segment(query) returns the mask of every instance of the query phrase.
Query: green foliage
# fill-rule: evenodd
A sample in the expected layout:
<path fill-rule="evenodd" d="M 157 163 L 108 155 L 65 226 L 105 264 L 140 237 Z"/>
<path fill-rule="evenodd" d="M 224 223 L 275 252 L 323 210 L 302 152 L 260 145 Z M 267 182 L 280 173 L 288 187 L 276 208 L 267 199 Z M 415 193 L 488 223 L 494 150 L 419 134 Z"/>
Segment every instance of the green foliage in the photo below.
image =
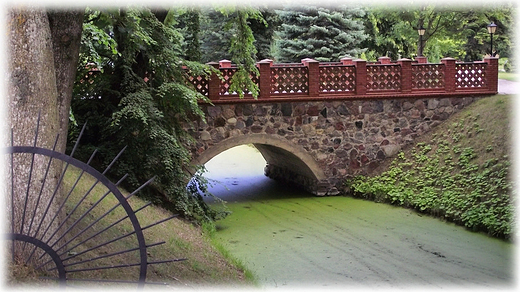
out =
<path fill-rule="evenodd" d="M 117 48 L 117 44 L 113 38 L 109 35 L 107 31 L 102 29 L 93 22 L 100 23 L 105 23 L 107 26 L 110 21 L 105 15 L 98 11 L 93 11 L 88 8 L 87 7 L 84 21 L 81 44 L 82 48 L 82 53 L 80 54 L 79 67 L 79 73 L 86 74 L 92 67 L 102 71 L 110 57 L 118 54 Z"/>
<path fill-rule="evenodd" d="M 202 62 L 206 63 L 209 62 L 217 62 L 225 59 L 230 61 L 231 57 L 229 52 L 230 42 L 229 44 L 233 32 L 224 28 L 229 20 L 224 14 L 214 9 L 205 8 L 201 10 L 201 42 Z"/>
<path fill-rule="evenodd" d="M 258 85 L 251 80 L 251 76 L 255 75 L 258 76 L 259 72 L 256 66 L 256 59 L 257 49 L 255 45 L 255 40 L 251 26 L 251 22 L 255 23 L 258 30 L 259 26 L 268 26 L 259 10 L 248 7 L 242 7 L 238 8 L 226 6 L 227 7 L 217 7 L 213 9 L 207 9 L 203 11 L 203 18 L 202 25 L 203 31 L 201 35 L 202 43 L 202 60 L 205 62 L 214 62 L 226 59 L 230 60 L 237 66 L 237 70 L 231 79 L 230 92 L 237 92 L 242 98 L 246 92 L 251 94 L 256 97 L 259 92 Z"/>
<path fill-rule="evenodd" d="M 78 75 L 72 102 L 73 113 L 79 125 L 88 124 L 80 148 L 87 151 L 78 154 L 87 160 L 92 148 L 98 148 L 100 154 L 93 164 L 98 167 L 105 167 L 122 148 L 127 148 L 108 175 L 118 178 L 128 173 L 123 185 L 129 189 L 136 188 L 149 179 L 155 177 L 154 182 L 140 193 L 148 199 L 190 219 L 210 220 L 226 214 L 213 211 L 204 203 L 200 190 L 204 190 L 204 179 L 196 175 L 191 182 L 197 186 L 187 185 L 191 178 L 189 171 L 191 154 L 188 147 L 193 141 L 180 125 L 196 117 L 204 119 L 197 102 L 206 98 L 196 92 L 186 80 L 187 70 L 199 74 L 208 74 L 211 69 L 201 64 L 183 59 L 182 37 L 177 29 L 160 21 L 152 11 L 144 8 L 129 8 L 116 10 L 96 11 L 87 10 L 85 26 L 89 28 L 84 36 L 81 58 L 84 63 L 100 64 L 103 70 Z"/>
<path fill-rule="evenodd" d="M 281 22 L 279 17 L 275 10 L 267 7 L 258 9 L 262 16 L 261 20 L 254 19 L 250 19 L 250 26 L 255 40 L 254 43 L 257 51 L 256 58 L 259 61 L 265 59 L 272 59 L 275 54 L 271 51 L 274 44 L 274 37 L 275 33 L 279 28 Z"/>
<path fill-rule="evenodd" d="M 184 59 L 191 61 L 201 62 L 202 58 L 200 35 L 201 33 L 201 10 L 195 7 L 190 8 L 182 8 L 170 9 L 167 17 L 165 21 L 165 25 L 173 26 L 177 28 L 183 37 L 181 42 Z"/>
<path fill-rule="evenodd" d="M 419 143 L 407 153 L 401 151 L 387 171 L 378 176 L 371 177 L 359 176 L 347 183 L 355 196 L 415 209 L 419 212 L 431 214 L 462 225 L 476 231 L 484 231 L 493 236 L 511 238 L 513 234 L 514 214 L 514 192 L 510 176 L 510 163 L 507 156 L 493 157 L 494 145 L 483 145 L 478 148 L 466 145 L 472 141 L 468 136 L 469 132 L 477 139 L 484 139 L 485 130 L 474 132 L 474 129 L 479 127 L 479 117 L 470 117 L 451 124 L 446 131 L 434 136 L 436 143 Z"/>
<path fill-rule="evenodd" d="M 258 85 L 251 80 L 251 75 L 259 76 L 259 71 L 256 65 L 255 58 L 257 51 L 254 45 L 254 40 L 253 33 L 248 23 L 248 19 L 254 19 L 258 21 L 264 21 L 259 11 L 249 8 L 241 8 L 239 9 L 222 9 L 222 13 L 227 16 L 234 15 L 225 27 L 235 31 L 231 38 L 229 52 L 231 55 L 231 61 L 237 65 L 237 70 L 231 79 L 230 91 L 239 93 L 240 97 L 243 97 L 245 91 L 249 91 L 256 98 L 259 93 Z"/>
<path fill-rule="evenodd" d="M 406 57 L 412 54 L 417 42 L 417 35 L 412 24 L 409 22 L 413 21 L 414 17 L 407 9 L 399 10 L 387 9 L 387 7 L 375 7 L 368 10 L 366 20 L 364 21 L 365 29 L 370 37 L 365 40 L 362 45 L 368 48 L 364 56 L 368 60 L 373 61 L 382 56 L 388 56 L 394 59 L 399 59 L 401 56 Z"/>
<path fill-rule="evenodd" d="M 509 4 L 493 4 L 478 6 L 471 9 L 450 4 L 425 5 L 421 6 L 413 4 L 393 7 L 381 6 L 375 6 L 367 9 L 367 16 L 364 22 L 365 28 L 370 37 L 363 42 L 363 46 L 369 48 L 365 54 L 367 59 L 374 60 L 381 56 L 388 56 L 393 59 L 404 58 L 412 58 L 418 54 L 419 38 L 416 28 L 422 26 L 426 29 L 423 38 L 423 55 L 427 57 L 430 62 L 439 62 L 441 58 L 452 57 L 460 60 L 471 61 L 480 60 L 490 52 L 489 43 L 489 33 L 487 33 L 486 25 L 493 21 L 499 26 L 495 36 L 495 48 L 501 57 L 510 57 L 513 51 L 512 43 L 514 23 L 513 18 L 513 7 Z"/>
<path fill-rule="evenodd" d="M 288 6 L 281 10 L 276 10 L 280 17 L 281 25 L 276 37 L 276 54 L 275 58 L 277 62 L 300 62 L 301 59 L 310 58 L 320 61 L 339 61 L 342 57 L 349 56 L 359 56 L 364 50 L 360 47 L 360 43 L 368 37 L 364 32 L 361 20 L 365 14 L 363 9 L 359 8 L 352 8 L 340 7 L 331 9 L 322 7 L 310 6 Z"/>
<path fill-rule="evenodd" d="M 228 7 L 222 8 L 209 8 L 201 9 L 201 50 L 203 62 L 217 62 L 224 59 L 232 60 L 233 55 L 230 49 L 234 42 L 238 45 L 242 44 L 237 42 L 239 37 L 246 39 L 246 45 L 250 47 L 247 57 L 256 49 L 256 54 L 251 54 L 253 60 L 259 60 L 271 57 L 271 46 L 275 30 L 279 24 L 279 20 L 276 13 L 272 10 L 268 8 L 257 9 L 242 7 L 237 9 Z M 244 20 L 247 26 L 243 26 Z"/>

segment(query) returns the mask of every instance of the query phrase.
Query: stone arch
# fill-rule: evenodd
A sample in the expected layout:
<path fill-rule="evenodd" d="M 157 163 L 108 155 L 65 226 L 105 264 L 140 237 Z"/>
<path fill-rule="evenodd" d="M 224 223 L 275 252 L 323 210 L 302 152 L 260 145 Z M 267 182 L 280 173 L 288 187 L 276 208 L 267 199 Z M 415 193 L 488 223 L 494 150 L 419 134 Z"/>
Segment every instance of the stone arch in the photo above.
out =
<path fill-rule="evenodd" d="M 208 148 L 192 161 L 192 165 L 203 165 L 212 158 L 224 151 L 239 145 L 252 144 L 259 150 L 269 166 L 274 167 L 291 170 L 297 174 L 316 182 L 321 181 L 326 179 L 325 173 L 319 166 L 315 159 L 304 149 L 287 141 L 287 140 L 274 135 L 262 134 L 250 134 L 248 135 L 242 135 L 228 138 Z"/>

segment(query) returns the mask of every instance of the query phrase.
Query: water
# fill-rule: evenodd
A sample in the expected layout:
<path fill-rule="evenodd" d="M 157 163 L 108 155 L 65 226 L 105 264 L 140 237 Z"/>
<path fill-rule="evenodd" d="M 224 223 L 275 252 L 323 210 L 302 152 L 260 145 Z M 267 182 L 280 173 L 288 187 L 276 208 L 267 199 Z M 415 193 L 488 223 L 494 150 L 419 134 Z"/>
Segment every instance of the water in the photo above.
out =
<path fill-rule="evenodd" d="M 400 208 L 347 197 L 317 197 L 279 184 L 263 175 L 264 160 L 254 147 L 239 146 L 222 153 L 207 163 L 208 177 L 222 182 L 212 187 L 212 192 L 228 202 L 227 206 L 234 213 L 218 222 L 216 238 L 237 258 L 241 260 L 257 277 L 262 287 L 270 289 L 281 288 L 343 288 L 347 287 L 368 288 L 405 288 L 418 286 L 426 288 L 510 288 L 515 286 L 513 244 L 468 231 L 461 227 Z"/>

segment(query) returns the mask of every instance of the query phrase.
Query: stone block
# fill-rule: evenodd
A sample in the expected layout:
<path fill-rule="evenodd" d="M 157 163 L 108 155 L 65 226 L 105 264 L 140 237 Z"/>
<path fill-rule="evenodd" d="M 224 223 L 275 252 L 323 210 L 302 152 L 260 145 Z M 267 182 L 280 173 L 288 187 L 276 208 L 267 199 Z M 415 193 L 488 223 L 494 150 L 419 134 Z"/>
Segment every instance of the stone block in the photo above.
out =
<path fill-rule="evenodd" d="M 403 111 L 407 111 L 411 109 L 414 105 L 410 102 L 406 101 L 402 104 L 402 109 Z"/>
<path fill-rule="evenodd" d="M 228 118 L 227 123 L 233 126 L 235 126 L 237 122 L 237 119 L 233 117 L 232 118 Z"/>
<path fill-rule="evenodd" d="M 200 139 L 204 141 L 211 140 L 211 134 L 207 131 L 202 131 L 200 134 Z"/>
<path fill-rule="evenodd" d="M 417 110 L 422 111 L 426 108 L 426 106 L 423 100 L 416 100 L 414 104 L 414 106 Z"/>
<path fill-rule="evenodd" d="M 439 101 L 438 99 L 429 99 L 428 102 L 428 107 L 426 107 L 430 110 L 433 110 L 437 108 L 438 107 L 440 102 Z"/>
<path fill-rule="evenodd" d="M 231 118 L 235 116 L 235 112 L 234 110 L 230 108 L 226 108 L 225 110 L 224 108 L 222 115 L 227 119 Z"/>
<path fill-rule="evenodd" d="M 255 125 L 251 126 L 251 132 L 254 133 L 261 133 L 263 131 L 263 127 L 258 125 Z"/>
<path fill-rule="evenodd" d="M 281 112 L 283 116 L 291 116 L 293 111 L 291 103 L 284 103 L 282 104 L 281 105 Z"/>
<path fill-rule="evenodd" d="M 383 150 L 386 157 L 394 157 L 398 154 L 401 149 L 401 147 L 400 145 L 392 144 L 387 144 L 389 145 L 385 145 L 381 146 L 382 151 Z"/>
<path fill-rule="evenodd" d="M 318 116 L 320 112 L 320 109 L 316 106 L 310 106 L 307 110 L 307 115 L 312 116 Z"/>
<path fill-rule="evenodd" d="M 217 117 L 218 116 L 222 113 L 222 108 L 218 106 L 210 106 L 207 108 L 208 114 L 209 116 L 213 118 Z"/>

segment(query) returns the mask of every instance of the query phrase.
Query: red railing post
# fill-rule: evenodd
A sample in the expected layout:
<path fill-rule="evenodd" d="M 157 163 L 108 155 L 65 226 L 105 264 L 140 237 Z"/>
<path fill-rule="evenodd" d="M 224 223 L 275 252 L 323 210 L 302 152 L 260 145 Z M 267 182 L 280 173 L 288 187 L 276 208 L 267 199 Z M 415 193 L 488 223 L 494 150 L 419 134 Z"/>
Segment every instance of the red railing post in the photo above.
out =
<path fill-rule="evenodd" d="M 427 64 L 428 62 L 427 57 L 423 56 L 416 56 L 415 59 L 417 62 L 417 63 L 422 64 Z"/>
<path fill-rule="evenodd" d="M 208 84 L 208 98 L 211 100 L 216 100 L 220 99 L 220 80 L 215 72 L 212 72 L 209 77 Z M 219 63 L 214 62 L 210 62 L 206 64 L 210 66 L 211 66 L 217 70 L 219 69 Z"/>
<path fill-rule="evenodd" d="M 486 74 L 485 74 L 487 81 L 487 85 L 489 90 L 494 92 L 498 92 L 498 68 L 499 66 L 497 57 L 487 57 L 483 59 L 485 60 L 483 61 L 487 63 Z"/>
<path fill-rule="evenodd" d="M 456 88 L 456 60 L 453 58 L 448 58 L 450 57 L 441 59 L 441 61 L 445 66 L 445 91 L 448 92 L 454 92 Z"/>
<path fill-rule="evenodd" d="M 313 60 L 314 59 L 305 58 L 307 59 L 302 59 L 301 61 L 307 68 L 308 66 L 308 94 L 313 97 L 319 95 L 319 84 L 320 80 L 319 71 L 319 61 Z"/>
<path fill-rule="evenodd" d="M 258 98 L 266 98 L 270 97 L 271 87 L 271 66 L 273 63 L 273 61 L 269 59 L 265 59 L 260 61 L 256 64 L 259 69 L 260 74 L 258 80 L 259 78 L 259 94 Z"/>
<path fill-rule="evenodd" d="M 398 63 L 401 67 L 401 92 L 406 93 L 408 93 L 412 91 L 412 60 L 404 58 L 397 60 Z"/>
<path fill-rule="evenodd" d="M 223 68 L 231 68 L 231 66 L 232 62 L 228 60 L 224 60 L 226 59 L 219 61 L 220 67 Z"/>
<path fill-rule="evenodd" d="M 391 64 L 391 58 L 386 56 L 382 56 L 384 57 L 379 57 L 378 60 L 380 63 L 381 64 Z"/>
<path fill-rule="evenodd" d="M 358 59 L 354 61 L 356 78 L 355 82 L 355 86 L 356 94 L 359 95 L 365 95 L 367 91 L 366 84 L 367 86 L 367 75 L 366 60 Z"/>
<path fill-rule="evenodd" d="M 343 57 L 345 58 L 341 58 L 340 61 L 342 64 L 343 65 L 352 65 L 353 63 L 353 59 L 348 57 Z"/>

